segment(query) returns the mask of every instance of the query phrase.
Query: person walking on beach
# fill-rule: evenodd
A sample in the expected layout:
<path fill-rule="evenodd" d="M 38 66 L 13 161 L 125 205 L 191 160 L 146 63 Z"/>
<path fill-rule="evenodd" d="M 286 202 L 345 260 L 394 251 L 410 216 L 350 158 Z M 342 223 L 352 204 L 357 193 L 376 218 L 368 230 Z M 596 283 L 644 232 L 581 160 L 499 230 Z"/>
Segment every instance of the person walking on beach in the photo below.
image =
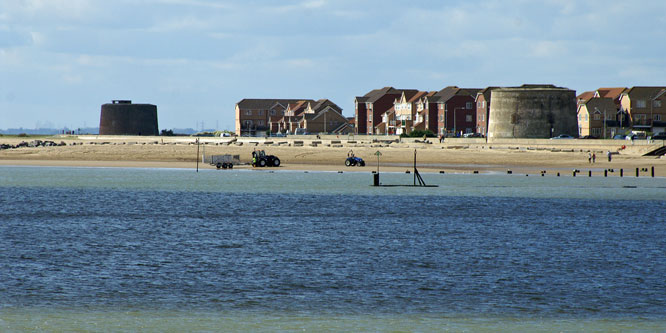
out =
<path fill-rule="evenodd" d="M 592 156 L 592 162 L 593 164 L 596 163 L 596 153 L 593 153 Z"/>
<path fill-rule="evenodd" d="M 607 152 L 608 162 L 611 162 L 612 158 L 611 156 L 611 152 L 609 151 Z"/>
<path fill-rule="evenodd" d="M 591 164 L 592 162 L 592 156 L 590 152 L 588 152 L 588 163 Z"/>

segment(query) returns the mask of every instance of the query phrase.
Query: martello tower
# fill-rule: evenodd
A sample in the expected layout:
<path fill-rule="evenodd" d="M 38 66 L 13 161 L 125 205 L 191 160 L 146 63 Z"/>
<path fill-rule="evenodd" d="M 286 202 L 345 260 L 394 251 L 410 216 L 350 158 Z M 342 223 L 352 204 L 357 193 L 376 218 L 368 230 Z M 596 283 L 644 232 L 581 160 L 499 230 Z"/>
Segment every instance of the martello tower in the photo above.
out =
<path fill-rule="evenodd" d="M 154 136 L 159 135 L 156 105 L 148 104 L 132 104 L 131 100 L 113 100 L 112 103 L 102 104 L 101 111 L 99 131 L 100 135 L 135 135 Z"/>

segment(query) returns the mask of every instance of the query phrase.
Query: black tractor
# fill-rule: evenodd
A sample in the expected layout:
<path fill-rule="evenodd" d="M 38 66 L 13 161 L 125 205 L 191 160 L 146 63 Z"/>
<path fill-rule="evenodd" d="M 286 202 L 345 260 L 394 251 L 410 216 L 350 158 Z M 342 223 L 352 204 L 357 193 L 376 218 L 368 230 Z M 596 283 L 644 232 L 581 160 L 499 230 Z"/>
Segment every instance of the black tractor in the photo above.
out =
<path fill-rule="evenodd" d="M 252 152 L 252 167 L 280 167 L 280 160 L 277 156 L 273 155 L 266 155 L 265 150 L 256 150 Z"/>

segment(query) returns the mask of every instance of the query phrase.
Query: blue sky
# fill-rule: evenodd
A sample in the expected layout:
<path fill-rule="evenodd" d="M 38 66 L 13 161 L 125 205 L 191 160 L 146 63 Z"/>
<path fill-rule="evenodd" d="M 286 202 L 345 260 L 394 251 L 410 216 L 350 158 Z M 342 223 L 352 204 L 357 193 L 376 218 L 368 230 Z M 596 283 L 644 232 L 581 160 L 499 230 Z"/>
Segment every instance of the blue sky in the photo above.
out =
<path fill-rule="evenodd" d="M 205 128 L 233 129 L 235 103 L 244 98 L 329 98 L 342 107 L 345 116 L 354 116 L 353 99 L 373 89 L 388 86 L 433 91 L 449 85 L 472 88 L 519 85 L 525 83 L 550 83 L 581 91 L 611 86 L 666 85 L 666 1 L 646 1 L 500 0 L 474 1 L 314 0 L 298 1 L 110 0 L 0 0 L 0 128 L 70 127 L 98 127 L 101 104 L 120 98 L 158 105 L 159 128 Z"/>

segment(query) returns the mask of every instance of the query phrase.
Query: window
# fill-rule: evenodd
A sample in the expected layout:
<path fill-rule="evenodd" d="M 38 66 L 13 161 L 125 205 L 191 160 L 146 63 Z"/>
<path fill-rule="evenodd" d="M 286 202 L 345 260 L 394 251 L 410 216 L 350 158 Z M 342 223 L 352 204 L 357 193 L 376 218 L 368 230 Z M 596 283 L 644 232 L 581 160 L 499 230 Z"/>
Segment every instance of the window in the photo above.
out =
<path fill-rule="evenodd" d="M 258 115 L 264 115 L 264 110 L 259 110 L 258 113 Z"/>
<path fill-rule="evenodd" d="M 466 122 L 472 122 L 473 120 L 473 116 L 471 115 L 466 115 Z"/>
<path fill-rule="evenodd" d="M 599 137 L 601 136 L 602 129 L 600 128 L 592 128 L 591 131 L 592 131 L 592 135 Z"/>
<path fill-rule="evenodd" d="M 479 117 L 479 121 L 484 121 L 485 119 L 485 115 L 482 113 L 480 113 L 478 119 Z"/>
<path fill-rule="evenodd" d="M 439 121 L 442 122 L 443 122 L 444 118 L 443 120 L 443 115 L 440 114 L 439 117 Z"/>
<path fill-rule="evenodd" d="M 636 107 L 639 108 L 645 108 L 646 106 L 646 101 L 644 100 L 636 100 Z"/>
<path fill-rule="evenodd" d="M 473 107 L 473 103 L 471 102 L 467 102 L 466 105 L 466 109 L 472 109 Z"/>
<path fill-rule="evenodd" d="M 601 115 L 597 113 L 595 113 L 594 116 L 594 120 L 601 120 Z"/>
<path fill-rule="evenodd" d="M 270 110 L 270 115 L 273 116 L 277 113 L 276 112 L 275 110 Z"/>
<path fill-rule="evenodd" d="M 246 120 L 242 123 L 244 124 L 246 128 L 248 128 L 252 126 L 252 120 Z"/>
<path fill-rule="evenodd" d="M 659 114 L 655 114 L 654 116 L 654 120 L 657 121 L 661 121 L 661 115 Z"/>
<path fill-rule="evenodd" d="M 263 126 L 264 125 L 264 121 L 263 120 L 259 120 L 258 122 L 258 126 Z"/>
<path fill-rule="evenodd" d="M 654 100 L 653 103 L 653 107 L 657 107 L 657 108 L 661 107 L 662 103 L 661 104 L 661 100 Z"/>
<path fill-rule="evenodd" d="M 614 120 L 614 115 L 610 114 L 606 114 L 605 116 L 605 120 Z"/>
<path fill-rule="evenodd" d="M 244 114 L 248 116 L 251 116 L 252 114 L 252 110 L 245 110 Z"/>

